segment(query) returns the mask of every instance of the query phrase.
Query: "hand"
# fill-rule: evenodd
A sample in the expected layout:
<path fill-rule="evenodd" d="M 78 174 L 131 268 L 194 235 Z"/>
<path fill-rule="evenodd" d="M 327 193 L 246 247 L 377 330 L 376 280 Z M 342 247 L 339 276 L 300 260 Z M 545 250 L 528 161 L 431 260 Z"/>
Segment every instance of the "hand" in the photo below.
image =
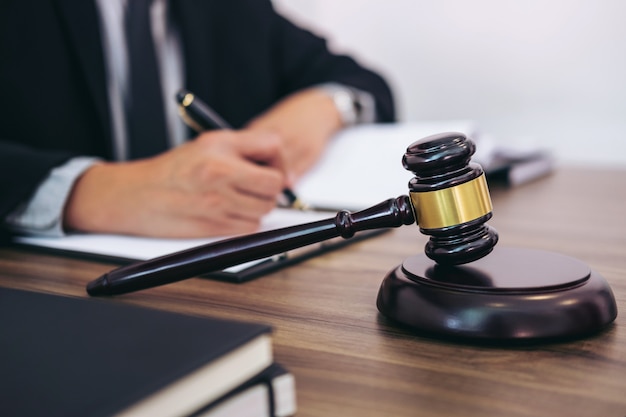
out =
<path fill-rule="evenodd" d="M 246 233 L 257 231 L 261 217 L 275 207 L 277 197 L 287 183 L 284 171 L 281 140 L 276 135 L 260 132 L 224 130 L 204 133 L 195 140 L 153 158 L 123 163 L 103 163 L 90 168 L 76 183 L 66 206 L 64 220 L 65 228 L 89 232 L 129 234 L 146 236 L 191 238 Z"/>
<path fill-rule="evenodd" d="M 322 154 L 329 140 L 342 126 L 340 115 L 330 97 L 325 93 L 315 88 L 311 88 L 294 94 L 286 98 L 251 122 L 247 128 L 256 131 L 269 131 L 278 134 L 282 140 L 284 149 L 286 168 L 293 181 L 300 177 L 314 165 Z"/>

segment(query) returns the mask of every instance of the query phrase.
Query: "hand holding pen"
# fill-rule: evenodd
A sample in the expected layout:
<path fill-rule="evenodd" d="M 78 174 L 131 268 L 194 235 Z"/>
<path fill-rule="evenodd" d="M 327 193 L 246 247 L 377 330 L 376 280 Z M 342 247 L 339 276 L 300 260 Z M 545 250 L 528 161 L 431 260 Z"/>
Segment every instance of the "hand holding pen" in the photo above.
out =
<path fill-rule="evenodd" d="M 66 230 L 93 233 L 105 233 L 168 238 L 196 238 L 250 233 L 258 230 L 261 219 L 276 207 L 277 196 L 281 196 L 286 185 L 284 161 L 284 144 L 281 138 L 264 130 L 231 130 L 223 129 L 199 137 L 153 157 L 121 162 L 99 162 L 88 168 L 74 184 L 65 206 L 63 226 Z"/>
<path fill-rule="evenodd" d="M 213 129 L 232 129 L 231 125 L 212 109 L 189 91 L 182 90 L 177 93 L 176 98 L 179 104 L 179 113 L 184 122 L 191 128 L 198 133 Z M 307 207 L 296 195 L 290 188 L 284 188 L 282 193 L 287 205 L 297 209 L 306 209 Z"/>
<path fill-rule="evenodd" d="M 86 170 L 76 183 L 67 202 L 63 224 L 66 229 L 85 232 L 122 234 L 168 238 L 196 238 L 250 233 L 257 230 L 262 218 L 276 207 L 276 200 L 286 184 L 282 142 L 278 136 L 260 131 L 238 130 L 221 130 L 207 134 L 153 157 L 130 161 L 98 163 Z"/>

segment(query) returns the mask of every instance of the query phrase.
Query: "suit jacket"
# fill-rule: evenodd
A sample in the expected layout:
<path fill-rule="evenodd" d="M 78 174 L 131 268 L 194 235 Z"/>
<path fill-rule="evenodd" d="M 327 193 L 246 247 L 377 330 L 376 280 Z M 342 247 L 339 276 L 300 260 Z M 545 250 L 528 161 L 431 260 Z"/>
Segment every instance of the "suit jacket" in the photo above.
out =
<path fill-rule="evenodd" d="M 92 155 L 112 159 L 112 134 L 106 85 L 106 75 L 97 10 L 93 0 L 1 0 L 0 5 L 0 220 L 20 203 L 27 200 L 52 168 L 77 155 Z M 394 111 L 390 90 L 380 76 L 361 67 L 352 58 L 330 54 L 324 40 L 295 26 L 274 11 L 269 0 L 171 0 L 170 5 L 181 34 L 185 65 L 186 88 L 210 104 L 236 127 L 240 127 L 283 97 L 305 87 L 326 82 L 338 82 L 371 92 L 376 99 L 378 116 L 383 121 L 393 121 Z"/>

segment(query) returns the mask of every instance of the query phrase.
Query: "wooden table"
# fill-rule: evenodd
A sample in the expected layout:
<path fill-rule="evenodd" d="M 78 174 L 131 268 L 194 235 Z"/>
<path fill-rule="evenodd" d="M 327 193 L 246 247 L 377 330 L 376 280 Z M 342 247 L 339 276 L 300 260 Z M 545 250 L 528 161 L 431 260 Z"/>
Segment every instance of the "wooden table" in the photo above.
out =
<path fill-rule="evenodd" d="M 426 239 L 411 225 L 277 272 L 245 284 L 232 284 L 201 279 L 193 279 L 116 298 L 117 302 L 141 305 L 201 316 L 215 316 L 268 323 L 274 327 L 275 358 L 290 369 L 296 377 L 299 408 L 298 416 L 589 416 L 626 417 L 626 293 L 626 170 L 560 169 L 550 177 L 511 190 L 491 189 L 495 215 L 490 223 L 500 232 L 500 245 L 513 245 L 559 252 L 580 259 L 608 280 L 618 302 L 618 319 L 606 330 L 587 339 L 536 346 L 501 347 L 468 345 L 425 338 L 394 326 L 379 315 L 374 302 L 383 276 L 408 256 L 421 251 Z M 115 265 L 32 253 L 6 247 L 0 250 L 0 286 L 86 297 L 85 285 Z"/>

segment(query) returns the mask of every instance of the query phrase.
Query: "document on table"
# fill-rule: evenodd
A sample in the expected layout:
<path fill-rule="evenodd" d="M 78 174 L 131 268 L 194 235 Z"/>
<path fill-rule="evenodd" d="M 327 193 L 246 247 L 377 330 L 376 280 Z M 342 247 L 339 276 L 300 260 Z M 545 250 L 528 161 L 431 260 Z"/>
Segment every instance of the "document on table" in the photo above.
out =
<path fill-rule="evenodd" d="M 46 252 L 70 255 L 92 259 L 127 263 L 139 260 L 145 260 L 218 241 L 232 236 L 197 239 L 165 239 L 119 235 L 101 234 L 79 234 L 75 233 L 64 237 L 16 237 L 15 242 L 20 245 L 25 245 L 38 248 Z M 230 281 L 245 281 L 275 269 L 283 265 L 291 264 L 305 257 L 333 249 L 333 245 L 339 245 L 344 242 L 333 242 L 311 245 L 305 250 L 300 250 L 237 265 L 208 276 Z M 316 221 L 334 217 L 333 213 L 277 208 L 263 219 L 260 231 L 272 230 Z"/>
<path fill-rule="evenodd" d="M 487 163 L 495 148 L 491 142 L 481 143 L 476 126 L 471 120 L 419 122 L 365 125 L 348 128 L 337 134 L 331 141 L 319 163 L 295 186 L 295 190 L 301 200 L 314 208 L 324 208 L 332 211 L 322 212 L 277 208 L 262 221 L 261 232 L 334 217 L 336 211 L 342 210 L 357 211 L 389 199 L 408 193 L 408 182 L 414 175 L 402 167 L 402 159 L 407 147 L 414 142 L 433 134 L 449 131 L 461 132 L 478 142 L 477 160 L 484 159 Z M 61 238 L 19 237 L 17 243 L 59 252 L 123 262 L 149 259 L 227 238 L 231 236 L 208 239 L 160 239 L 113 235 L 91 234 L 74 234 Z M 278 268 L 339 247 L 382 231 L 372 232 L 362 232 L 349 240 L 335 239 L 274 257 L 241 264 L 214 275 L 227 280 L 243 281 Z"/>
<path fill-rule="evenodd" d="M 405 123 L 362 125 L 345 129 L 334 137 L 327 148 L 321 161 L 296 185 L 295 190 L 301 200 L 314 207 L 329 207 L 353 210 L 369 207 L 382 201 L 408 193 L 408 182 L 414 175 L 402 167 L 402 158 L 408 146 L 424 137 L 441 132 L 461 132 L 471 138 L 476 132 L 475 124 L 471 121 L 459 120 L 458 121 L 410 122 Z"/>

